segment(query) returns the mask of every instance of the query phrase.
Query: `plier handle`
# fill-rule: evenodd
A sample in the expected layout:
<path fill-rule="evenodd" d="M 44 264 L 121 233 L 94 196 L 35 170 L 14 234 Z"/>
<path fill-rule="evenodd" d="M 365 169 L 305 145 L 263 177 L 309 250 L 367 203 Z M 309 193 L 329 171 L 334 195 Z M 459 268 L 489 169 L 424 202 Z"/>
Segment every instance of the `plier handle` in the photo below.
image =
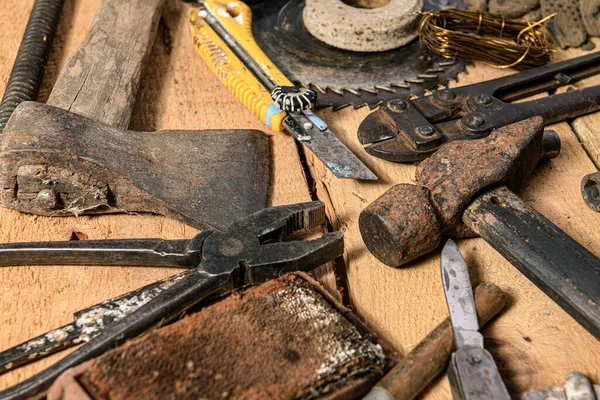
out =
<path fill-rule="evenodd" d="M 11 259 L 19 265 L 34 261 L 46 264 L 97 265 L 144 265 L 189 267 L 186 271 L 77 313 L 73 329 L 64 335 L 56 335 L 56 329 L 44 335 L 70 339 L 65 344 L 87 343 L 44 371 L 0 393 L 1 400 L 28 398 L 46 390 L 61 373 L 155 327 L 175 319 L 188 309 L 206 299 L 224 295 L 245 286 L 260 284 L 292 271 L 309 271 L 343 254 L 343 236 L 341 232 L 324 233 L 320 238 L 308 241 L 286 239 L 294 233 L 304 233 L 325 223 L 324 204 L 317 201 L 264 209 L 232 224 L 227 231 L 203 231 L 190 240 L 123 240 L 40 243 L 5 244 L 0 249 L 0 255 L 4 254 L 3 265 L 11 265 Z M 66 347 L 54 340 L 46 349 L 49 353 Z M 15 358 L 14 348 L 8 351 Z M 44 263 L 45 255 L 50 258 Z M 21 356 L 16 362 L 23 361 Z"/>

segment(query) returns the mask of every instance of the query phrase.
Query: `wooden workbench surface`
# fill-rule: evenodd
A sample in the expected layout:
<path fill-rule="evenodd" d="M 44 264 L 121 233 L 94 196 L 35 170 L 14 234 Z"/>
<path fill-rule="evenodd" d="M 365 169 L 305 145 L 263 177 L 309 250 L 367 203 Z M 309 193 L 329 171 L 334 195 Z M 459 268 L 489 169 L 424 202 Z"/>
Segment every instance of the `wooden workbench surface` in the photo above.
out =
<path fill-rule="evenodd" d="M 338 286 L 347 296 L 357 314 L 375 331 L 392 344 L 404 356 L 433 328 L 448 315 L 439 270 L 439 254 L 432 255 L 401 269 L 392 269 L 378 262 L 366 249 L 360 236 L 357 223 L 359 212 L 393 184 L 414 181 L 414 166 L 394 164 L 367 156 L 356 139 L 356 129 L 369 110 L 346 110 L 336 113 L 326 110 L 320 113 L 333 130 L 380 178 L 378 182 L 366 183 L 337 179 L 307 152 L 308 171 L 303 168 L 297 146 L 290 136 L 271 132 L 273 166 L 269 204 L 274 205 L 305 201 L 317 197 L 326 203 L 331 225 L 345 233 L 346 250 L 343 264 L 335 267 L 347 270 L 347 277 L 338 281 Z M 467 261 L 473 283 L 490 280 L 510 294 L 509 308 L 483 331 L 487 347 L 497 360 L 501 373 L 514 396 L 524 391 L 561 383 L 565 374 L 576 369 L 600 384 L 600 343 L 481 239 L 459 240 L 459 245 Z M 265 130 L 265 126 L 238 102 L 212 74 L 197 55 L 190 42 L 187 20 L 190 6 L 178 0 L 169 0 L 137 102 L 131 129 L 142 131 L 167 129 L 252 128 Z M 164 268 L 32 266 L 0 268 L 0 349 L 5 349 L 31 337 L 72 321 L 72 312 L 172 274 L 177 270 Z M 595 254 L 600 257 L 600 214 L 586 208 L 579 191 L 580 178 L 600 166 L 600 113 L 553 126 L 562 138 L 562 153 L 558 158 L 540 165 L 522 195 L 524 199 Z M 172 239 L 192 237 L 197 231 L 181 223 L 158 216 L 130 215 L 54 218 L 31 216 L 0 208 L 0 242 L 83 239 L 160 237 Z M 48 69 L 41 101 L 45 99 L 67 57 L 76 49 L 88 30 L 101 0 L 67 0 Z M 6 83 L 34 0 L 4 0 L 0 18 L 0 88 Z M 10 386 L 55 362 L 65 353 L 0 376 L 0 389 Z M 492 78 L 511 71 L 501 71 L 479 64 L 459 77 L 459 85 Z M 446 378 L 439 378 L 425 393 L 425 398 L 448 399 L 450 394 Z M 336 289 L 331 272 L 321 269 L 319 276 L 332 291 Z M 578 50 L 559 53 L 557 59 L 578 55 Z M 586 80 L 583 84 L 600 83 L 600 78 Z"/>

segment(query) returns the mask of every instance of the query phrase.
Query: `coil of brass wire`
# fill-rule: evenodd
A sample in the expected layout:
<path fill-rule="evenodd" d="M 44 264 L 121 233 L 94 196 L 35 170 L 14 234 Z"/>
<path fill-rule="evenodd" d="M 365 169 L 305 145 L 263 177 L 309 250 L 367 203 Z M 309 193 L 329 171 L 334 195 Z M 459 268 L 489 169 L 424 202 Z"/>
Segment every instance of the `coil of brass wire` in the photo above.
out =
<path fill-rule="evenodd" d="M 432 13 L 423 13 L 419 28 L 419 37 L 422 44 L 430 50 L 447 58 L 453 58 L 457 57 L 470 60 L 483 61 L 497 68 L 507 68 L 526 69 L 540 66 L 549 63 L 552 52 L 543 23 L 554 16 L 551 15 L 536 22 L 531 22 L 525 19 L 510 19 L 494 13 L 453 9 L 445 9 Z"/>

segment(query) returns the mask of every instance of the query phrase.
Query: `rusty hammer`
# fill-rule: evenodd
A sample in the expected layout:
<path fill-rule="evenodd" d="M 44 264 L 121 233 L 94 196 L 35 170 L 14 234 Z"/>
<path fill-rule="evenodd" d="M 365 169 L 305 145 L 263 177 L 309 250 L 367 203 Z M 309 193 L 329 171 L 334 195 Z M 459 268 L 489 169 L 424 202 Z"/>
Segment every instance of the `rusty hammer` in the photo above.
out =
<path fill-rule="evenodd" d="M 233 222 L 266 206 L 269 177 L 269 140 L 262 132 L 251 130 L 169 131 L 144 133 L 127 131 L 145 65 L 152 47 L 165 0 L 104 0 L 84 41 L 61 72 L 46 105 L 32 102 L 23 102 L 13 113 L 4 131 L 0 145 L 0 204 L 5 207 L 39 215 L 54 216 L 124 212 L 149 212 L 171 216 L 198 228 L 212 227 L 223 229 Z"/>
<path fill-rule="evenodd" d="M 487 138 L 447 143 L 429 158 L 420 164 L 416 172 L 416 185 L 400 184 L 393 187 L 363 210 L 359 218 L 359 225 L 362 237 L 369 250 L 381 261 L 390 266 L 397 267 L 436 249 L 443 235 L 459 238 L 481 236 L 589 331 L 600 340 L 600 260 L 516 196 L 511 190 L 519 190 L 541 159 L 557 156 L 561 143 L 555 132 L 543 130 L 544 123 L 541 117 L 533 117 L 496 130 Z"/>

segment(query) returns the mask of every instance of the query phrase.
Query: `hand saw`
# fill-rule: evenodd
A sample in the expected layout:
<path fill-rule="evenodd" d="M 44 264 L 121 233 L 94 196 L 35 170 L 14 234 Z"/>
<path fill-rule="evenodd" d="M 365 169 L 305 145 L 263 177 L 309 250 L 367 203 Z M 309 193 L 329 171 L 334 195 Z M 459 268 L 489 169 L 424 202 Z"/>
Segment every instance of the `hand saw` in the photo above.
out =
<path fill-rule="evenodd" d="M 255 41 L 251 31 L 252 16 L 250 8 L 240 1 L 225 2 L 217 0 L 206 0 L 200 3 L 201 9 L 192 13 L 190 18 L 192 38 L 198 52 L 211 69 L 235 96 L 249 109 L 272 129 L 279 132 L 285 129 L 301 143 L 306 145 L 331 171 L 337 178 L 346 178 L 372 180 L 378 179 L 329 129 L 327 124 L 310 111 L 316 99 L 316 93 L 310 89 L 296 87 L 269 59 L 262 51 Z"/>

